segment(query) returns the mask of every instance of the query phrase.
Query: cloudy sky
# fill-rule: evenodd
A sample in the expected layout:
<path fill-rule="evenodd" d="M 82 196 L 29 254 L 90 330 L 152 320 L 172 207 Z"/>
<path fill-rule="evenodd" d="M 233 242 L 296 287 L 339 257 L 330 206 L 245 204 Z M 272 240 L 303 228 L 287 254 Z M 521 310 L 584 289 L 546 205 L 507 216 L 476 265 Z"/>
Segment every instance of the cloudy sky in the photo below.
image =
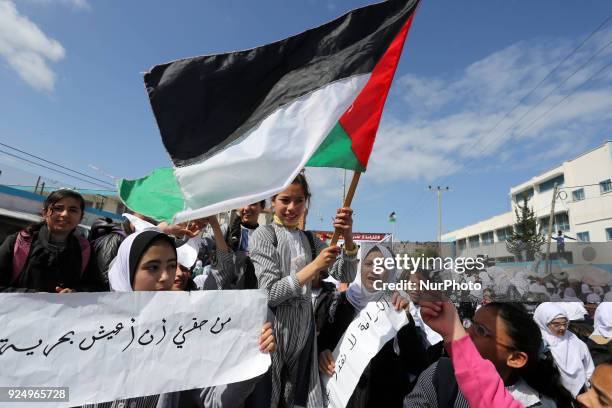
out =
<path fill-rule="evenodd" d="M 354 204 L 356 230 L 371 232 L 392 231 L 386 219 L 391 210 L 397 213 L 396 233 L 400 239 L 425 240 L 436 238 L 437 214 L 435 196 L 426 189 L 429 184 L 452 188 L 443 198 L 443 230 L 448 231 L 509 210 L 509 188 L 612 138 L 612 1 L 588 0 L 577 3 L 564 0 L 478 1 L 424 0 L 412 27 L 388 102 L 367 173 L 362 178 Z M 353 0 L 180 1 L 0 0 L 0 183 L 34 184 L 40 174 L 48 185 L 90 187 L 96 186 L 17 159 L 6 153 L 22 155 L 6 146 L 18 148 L 98 178 L 101 186 L 112 186 L 115 177 L 135 178 L 168 163 L 142 84 L 142 72 L 154 65 L 177 58 L 249 48 L 283 38 L 322 23 L 369 2 Z M 313 168 L 307 171 L 314 188 L 309 228 L 326 228 L 342 196 L 343 171 Z"/>

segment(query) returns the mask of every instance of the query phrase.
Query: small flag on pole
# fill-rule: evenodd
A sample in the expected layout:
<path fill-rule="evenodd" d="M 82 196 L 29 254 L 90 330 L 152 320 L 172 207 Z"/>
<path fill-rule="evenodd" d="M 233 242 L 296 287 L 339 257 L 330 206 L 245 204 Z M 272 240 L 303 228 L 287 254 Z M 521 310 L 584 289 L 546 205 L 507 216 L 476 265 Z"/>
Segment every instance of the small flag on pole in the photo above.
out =
<path fill-rule="evenodd" d="M 396 214 L 397 213 L 393 212 L 391 214 L 390 212 L 389 218 L 389 222 L 391 223 L 395 223 L 396 221 Z"/>

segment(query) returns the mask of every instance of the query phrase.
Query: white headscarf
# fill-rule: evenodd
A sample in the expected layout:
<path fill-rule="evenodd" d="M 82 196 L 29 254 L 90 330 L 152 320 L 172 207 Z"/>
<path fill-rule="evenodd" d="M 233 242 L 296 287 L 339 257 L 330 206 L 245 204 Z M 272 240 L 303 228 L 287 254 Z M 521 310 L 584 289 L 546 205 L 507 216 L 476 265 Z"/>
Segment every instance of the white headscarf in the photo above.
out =
<path fill-rule="evenodd" d="M 586 283 L 582 283 L 581 288 L 581 292 L 584 294 L 588 294 L 592 292 L 590 286 Z"/>
<path fill-rule="evenodd" d="M 118 251 L 117 255 L 112 263 L 108 274 L 109 282 L 112 291 L 119 292 L 132 292 L 133 290 L 131 282 L 130 257 L 134 241 L 146 233 L 150 233 L 152 230 L 145 230 L 127 236 L 121 244 Z M 154 230 L 158 235 L 164 235 L 163 233 Z M 142 252 L 139 256 L 142 256 Z"/>
<path fill-rule="evenodd" d="M 566 288 L 564 291 L 563 300 L 566 302 L 578 302 L 582 303 L 582 300 L 578 298 L 574 289 L 572 288 Z"/>
<path fill-rule="evenodd" d="M 482 289 L 488 289 L 493 288 L 493 282 L 490 277 L 486 271 L 483 271 L 478 274 L 481 284 Z"/>
<path fill-rule="evenodd" d="M 187 243 L 177 248 L 177 262 L 182 266 L 189 269 L 196 263 L 198 252 L 197 250 Z"/>
<path fill-rule="evenodd" d="M 612 338 L 612 302 L 602 302 L 597 308 L 595 312 L 594 319 L 594 330 L 592 335 L 599 335 L 608 338 Z"/>
<path fill-rule="evenodd" d="M 594 293 L 589 293 L 587 296 L 587 300 L 586 298 L 587 303 L 592 304 L 598 304 L 601 302 L 601 298 L 598 294 Z"/>
<path fill-rule="evenodd" d="M 497 295 L 505 295 L 508 291 L 511 284 L 509 276 L 503 268 L 496 266 L 491 267 L 487 268 L 487 273 L 492 279 L 495 285 L 494 293 Z"/>
<path fill-rule="evenodd" d="M 574 301 L 562 301 L 557 303 L 558 306 L 565 310 L 570 321 L 571 320 L 583 320 L 585 315 L 588 314 L 582 302 Z"/>
<path fill-rule="evenodd" d="M 558 303 L 546 302 L 539 305 L 536 309 L 534 315 L 534 319 L 541 331 L 543 339 L 548 346 L 553 356 L 561 374 L 561 381 L 565 388 L 572 393 L 573 397 L 577 395 L 588 379 L 585 367 L 582 361 L 582 354 L 581 352 L 584 348 L 585 344 L 567 329 L 563 337 L 559 337 L 552 333 L 548 326 L 551 321 L 560 317 L 564 317 L 569 320 L 567 313 Z"/>
<path fill-rule="evenodd" d="M 358 270 L 355 278 L 347 290 L 347 299 L 359 313 L 364 307 L 380 293 L 378 291 L 370 292 L 366 290 L 361 281 L 361 270 L 365 259 L 369 253 L 376 249 L 380 251 L 385 259 L 389 258 L 393 259 L 395 264 L 394 256 L 388 248 L 382 245 L 376 244 L 372 246 L 363 245 L 360 250 L 361 256 Z M 397 272 L 395 266 L 391 269 L 388 269 L 388 272 L 386 282 L 388 283 L 395 282 Z"/>
<path fill-rule="evenodd" d="M 522 270 L 515 273 L 511 280 L 512 286 L 513 284 L 521 296 L 525 294 L 525 293 L 529 291 L 530 286 L 529 282 L 527 278 L 527 272 Z"/>

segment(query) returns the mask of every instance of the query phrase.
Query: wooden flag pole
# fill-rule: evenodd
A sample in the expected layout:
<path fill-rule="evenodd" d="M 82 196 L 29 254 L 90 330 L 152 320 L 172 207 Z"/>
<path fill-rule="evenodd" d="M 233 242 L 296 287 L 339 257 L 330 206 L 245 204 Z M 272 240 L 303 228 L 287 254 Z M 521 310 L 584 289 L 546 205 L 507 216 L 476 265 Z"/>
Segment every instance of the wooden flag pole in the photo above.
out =
<path fill-rule="evenodd" d="M 344 200 L 343 207 L 350 207 L 356 190 L 357 186 L 361 173 L 359 172 L 354 172 L 351 183 L 348 190 L 347 194 Z M 340 237 L 340 233 L 338 229 L 335 229 L 334 233 L 331 240 L 330 246 L 336 246 Z"/>

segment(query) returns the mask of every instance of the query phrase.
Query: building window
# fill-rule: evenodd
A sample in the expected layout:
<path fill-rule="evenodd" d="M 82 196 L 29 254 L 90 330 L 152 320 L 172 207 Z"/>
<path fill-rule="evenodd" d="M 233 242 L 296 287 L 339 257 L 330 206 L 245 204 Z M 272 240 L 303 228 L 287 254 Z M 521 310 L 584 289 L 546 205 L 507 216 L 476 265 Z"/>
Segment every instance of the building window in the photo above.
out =
<path fill-rule="evenodd" d="M 570 229 L 569 221 L 569 217 L 567 213 L 561 213 L 555 215 L 554 219 L 553 230 L 554 232 L 559 231 L 569 231 Z M 540 220 L 540 232 L 545 235 L 548 234 L 549 221 L 549 217 L 541 217 Z"/>
<path fill-rule="evenodd" d="M 584 189 L 582 188 L 575 190 L 572 193 L 573 202 L 574 201 L 580 201 L 585 199 L 584 193 Z"/>
<path fill-rule="evenodd" d="M 612 191 L 612 181 L 610 178 L 599 183 L 600 187 L 601 194 L 603 194 L 608 193 Z"/>
<path fill-rule="evenodd" d="M 612 228 L 606 228 L 606 233 L 607 239 L 608 241 L 612 241 Z"/>
<path fill-rule="evenodd" d="M 489 232 L 483 233 L 481 236 L 482 241 L 482 245 L 485 246 L 492 245 L 493 243 L 493 231 L 491 231 Z"/>
<path fill-rule="evenodd" d="M 567 213 L 562 213 L 560 214 L 556 214 L 555 217 L 555 222 L 556 230 L 567 231 L 569 231 L 570 228 L 569 223 L 569 217 Z"/>
<path fill-rule="evenodd" d="M 540 193 L 553 189 L 555 184 L 556 183 L 558 187 L 563 185 L 564 183 L 564 176 L 563 174 L 539 184 L 538 188 Z"/>
<path fill-rule="evenodd" d="M 505 228 L 496 230 L 496 231 L 498 242 L 504 242 L 510 238 L 513 232 L 513 227 L 507 227 Z"/>
<path fill-rule="evenodd" d="M 534 189 L 532 188 L 530 188 L 528 189 L 516 194 L 515 197 L 515 202 L 518 204 L 522 204 L 524 195 L 527 195 L 527 200 L 529 200 L 533 197 L 534 193 Z"/>
<path fill-rule="evenodd" d="M 464 239 L 462 239 L 457 241 L 457 246 L 458 250 L 462 251 L 465 250 L 466 246 L 466 240 Z"/>
<path fill-rule="evenodd" d="M 479 240 L 479 236 L 477 235 L 475 236 L 469 237 L 469 246 L 472 248 L 479 247 L 480 245 Z"/>
<path fill-rule="evenodd" d="M 590 239 L 589 232 L 579 232 L 578 234 L 577 232 L 577 237 L 578 241 L 585 242 L 590 242 Z"/>

